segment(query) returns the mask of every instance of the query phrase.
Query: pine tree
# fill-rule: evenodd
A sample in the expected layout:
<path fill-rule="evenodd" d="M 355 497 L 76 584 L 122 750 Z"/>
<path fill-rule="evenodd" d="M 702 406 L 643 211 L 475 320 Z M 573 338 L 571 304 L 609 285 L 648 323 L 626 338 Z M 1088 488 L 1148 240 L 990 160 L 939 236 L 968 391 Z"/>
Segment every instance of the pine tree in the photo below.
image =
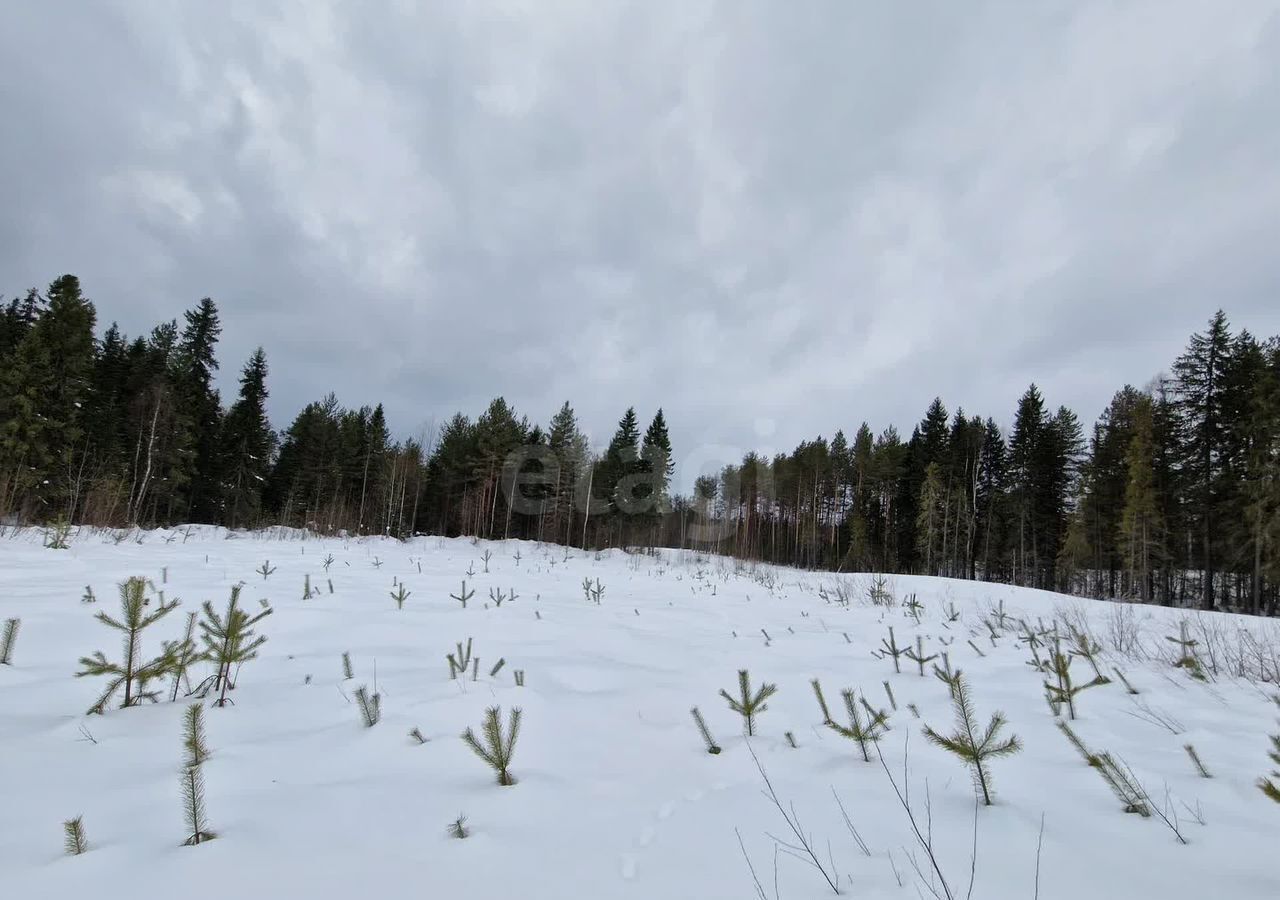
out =
<path fill-rule="evenodd" d="M 985 730 L 980 733 L 969 696 L 967 683 L 963 676 L 958 676 L 952 694 L 956 715 L 956 730 L 951 736 L 943 736 L 926 725 L 924 729 L 925 737 L 932 743 L 954 754 L 973 769 L 975 786 L 986 805 L 991 806 L 991 778 L 987 760 L 1015 754 L 1023 748 L 1016 736 L 1001 740 L 998 734 L 1005 724 L 1004 714 L 997 712 L 993 714 Z"/>
<path fill-rule="evenodd" d="M 21 623 L 18 618 L 10 618 L 5 621 L 3 633 L 0 637 L 0 664 L 7 665 L 12 665 L 12 655 Z"/>
<path fill-rule="evenodd" d="M 257 651 L 266 640 L 266 636 L 256 636 L 252 627 L 274 611 L 268 606 L 252 616 L 237 605 L 242 585 L 234 585 L 232 589 L 225 615 L 219 616 L 208 600 L 203 603 L 203 617 L 199 624 L 204 651 L 204 658 L 215 665 L 216 672 L 212 679 L 212 690 L 221 692 L 214 705 L 221 707 L 227 704 L 226 692 L 232 685 L 232 669 L 257 657 Z"/>
<path fill-rule="evenodd" d="M 1280 804 L 1280 733 L 1269 737 L 1271 745 L 1268 755 L 1271 760 L 1277 767 L 1269 777 L 1259 778 L 1258 786 L 1266 796 Z M 1274 698 L 1278 707 L 1280 707 L 1280 695 Z"/>
<path fill-rule="evenodd" d="M 184 712 L 183 729 L 183 748 L 186 754 L 184 767 L 190 769 L 201 765 L 211 754 L 207 742 L 204 730 L 203 709 L 202 705 L 198 703 L 192 703 L 186 707 Z"/>
<path fill-rule="evenodd" d="M 716 755 L 721 752 L 721 747 L 715 742 L 703 717 L 698 708 L 695 706 L 691 708 L 691 714 L 694 719 L 699 732 L 705 743 L 709 754 Z"/>
<path fill-rule="evenodd" d="M 735 698 L 722 688 L 720 693 L 725 699 L 731 709 L 743 717 L 747 736 L 754 736 L 754 725 L 756 716 L 767 709 L 767 700 L 777 692 L 776 684 L 763 683 L 758 691 L 753 694 L 751 690 L 749 671 L 744 669 L 738 671 L 740 696 Z"/>
<path fill-rule="evenodd" d="M 63 822 L 65 852 L 69 855 L 80 855 L 88 851 L 89 845 L 83 827 L 82 815 Z"/>
<path fill-rule="evenodd" d="M 82 669 L 75 677 L 106 676 L 111 679 L 103 693 L 88 712 L 100 714 L 119 688 L 123 686 L 125 694 L 120 708 L 138 705 L 144 700 L 157 701 L 159 692 L 148 690 L 149 683 L 167 676 L 175 666 L 178 647 L 176 642 L 165 642 L 160 655 L 146 662 L 140 662 L 140 638 L 144 630 L 168 614 L 179 605 L 177 600 L 167 602 L 159 601 L 149 615 L 144 612 L 149 602 L 147 595 L 148 582 L 143 577 L 132 577 L 119 585 L 121 615 L 118 620 L 101 611 L 95 616 L 100 622 L 124 634 L 124 660 L 120 663 L 109 663 L 101 651 L 79 660 Z"/>
<path fill-rule="evenodd" d="M 215 838 L 216 834 L 208 828 L 205 808 L 204 787 L 202 765 L 184 768 L 180 780 L 187 831 L 187 836 L 183 843 L 187 846 L 194 846 Z"/>
<path fill-rule="evenodd" d="M 839 735 L 857 742 L 865 762 L 869 762 L 869 746 L 879 740 L 888 727 L 888 711 L 874 709 L 863 697 L 860 701 L 861 709 L 852 689 L 843 689 L 841 694 L 850 723 L 847 727 L 840 724 L 831 718 L 819 681 L 815 678 L 811 682 L 824 718 L 824 724 Z"/>
<path fill-rule="evenodd" d="M 500 719 L 501 709 L 497 707 L 487 708 L 482 726 L 483 744 L 469 726 L 462 734 L 462 738 L 471 750 L 497 772 L 498 785 L 513 786 L 517 781 L 510 773 L 509 768 L 518 736 L 521 722 L 521 709 L 517 707 L 511 709 L 505 736 Z"/>

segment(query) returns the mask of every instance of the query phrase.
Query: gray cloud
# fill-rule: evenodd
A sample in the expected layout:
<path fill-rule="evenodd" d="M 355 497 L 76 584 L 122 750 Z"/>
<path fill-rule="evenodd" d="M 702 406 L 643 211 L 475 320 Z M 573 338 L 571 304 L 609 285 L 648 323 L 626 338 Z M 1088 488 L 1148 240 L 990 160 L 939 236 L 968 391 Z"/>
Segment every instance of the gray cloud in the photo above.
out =
<path fill-rule="evenodd" d="M 1256 333 L 1280 332 L 1280 14 L 1274 2 L 1103 2 L 924 4 L 693 2 L 143 4 L 123 1 L 80 6 L 73 18 L 46 4 L 12 4 L 0 41 L 8 75 L 0 84 L 0 275 L 8 292 L 75 271 L 104 314 L 135 334 L 210 294 L 223 310 L 224 391 L 255 344 L 265 344 L 273 369 L 271 414 L 282 427 L 304 403 L 333 389 L 350 406 L 381 401 L 402 433 L 502 394 L 537 421 L 570 398 L 600 443 L 629 403 L 645 418 L 664 405 L 679 455 L 707 445 L 774 450 L 863 421 L 909 429 L 932 397 L 1005 420 L 1028 381 L 1091 420 L 1123 382 L 1146 383 L 1218 306 Z"/>

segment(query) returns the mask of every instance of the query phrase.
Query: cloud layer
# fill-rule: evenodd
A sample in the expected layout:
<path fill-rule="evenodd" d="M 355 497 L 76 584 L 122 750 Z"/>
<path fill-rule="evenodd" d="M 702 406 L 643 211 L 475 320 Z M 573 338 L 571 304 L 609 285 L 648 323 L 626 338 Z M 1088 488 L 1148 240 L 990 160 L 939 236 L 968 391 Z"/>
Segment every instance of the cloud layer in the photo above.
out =
<path fill-rule="evenodd" d="M 50 4 L 13 4 L 0 38 L 7 74 L 0 82 L 0 288 L 13 293 L 67 270 L 79 274 L 104 315 L 134 334 L 210 295 L 223 312 L 224 391 L 254 345 L 267 347 L 275 424 L 331 389 L 348 405 L 382 402 L 403 434 L 460 409 L 474 414 L 498 393 L 542 422 L 568 398 L 600 443 L 628 404 L 645 418 L 664 405 L 679 458 L 714 447 L 774 450 L 863 421 L 909 429 L 932 397 L 1005 421 L 1027 382 L 1091 420 L 1123 382 L 1146 383 L 1218 306 L 1260 334 L 1280 332 L 1280 8 L 1262 0 L 925 4 L 725 2 L 257 3 L 117 2 L 78 6 L 74 18 Z"/>

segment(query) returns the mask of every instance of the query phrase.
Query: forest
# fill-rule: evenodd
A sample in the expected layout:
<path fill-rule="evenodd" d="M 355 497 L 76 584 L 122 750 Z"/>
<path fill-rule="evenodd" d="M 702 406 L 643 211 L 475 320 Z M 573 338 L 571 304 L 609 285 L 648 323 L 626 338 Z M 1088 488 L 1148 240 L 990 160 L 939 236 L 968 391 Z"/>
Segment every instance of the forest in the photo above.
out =
<path fill-rule="evenodd" d="M 628 406 L 607 446 L 590 447 L 568 401 L 543 426 L 497 398 L 474 419 L 462 412 L 414 437 L 397 437 L 381 405 L 344 408 L 332 392 L 306 406 L 279 432 L 267 418 L 268 364 L 262 348 L 243 361 L 236 397 L 223 399 L 215 385 L 221 324 L 216 304 L 208 298 L 145 335 L 127 336 L 113 323 L 99 333 L 99 312 L 71 274 L 48 285 L 0 302 L 0 520 L 9 525 L 69 523 L 109 527 L 210 523 L 244 530 L 282 523 L 329 534 L 444 535 L 531 539 L 589 548 L 694 547 L 743 559 L 825 570 L 923 574 L 1009 583 L 1098 597 L 1275 615 L 1280 583 L 1280 340 L 1232 330 L 1224 311 L 1216 312 L 1162 373 L 1142 388 L 1122 385 L 1090 428 L 1069 408 L 1053 405 L 1033 383 L 1017 400 L 1010 426 L 933 401 L 909 435 L 863 422 L 848 435 L 840 428 L 770 458 L 752 452 L 718 472 L 697 477 L 688 496 L 673 489 L 674 454 L 665 417 L 658 408 L 644 429 L 635 409 Z"/>

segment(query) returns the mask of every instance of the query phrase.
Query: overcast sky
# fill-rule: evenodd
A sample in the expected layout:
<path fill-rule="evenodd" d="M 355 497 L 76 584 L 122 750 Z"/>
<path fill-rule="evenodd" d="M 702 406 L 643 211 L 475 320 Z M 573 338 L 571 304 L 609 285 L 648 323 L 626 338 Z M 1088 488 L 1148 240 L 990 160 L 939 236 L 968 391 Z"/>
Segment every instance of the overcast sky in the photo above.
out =
<path fill-rule="evenodd" d="M 538 422 L 570 399 L 598 444 L 632 403 L 645 425 L 658 404 L 667 410 L 678 461 L 693 466 L 870 423 L 909 431 L 933 396 L 1005 423 L 1029 381 L 1091 422 L 1122 383 L 1146 384 L 1221 305 L 1234 323 L 1266 336 L 1280 332 L 1280 4 L 1258 0 L 1119 2 L 745 2 L 554 2 L 133 2 L 5 3 L 0 61 L 0 291 L 10 295 L 69 271 L 78 274 L 104 319 L 134 335 L 212 295 L 222 312 L 223 398 L 255 345 L 267 348 L 273 423 L 284 428 L 303 403 L 334 390 L 346 406 L 383 402 L 399 435 L 460 409 L 475 416 L 498 393 Z"/>

